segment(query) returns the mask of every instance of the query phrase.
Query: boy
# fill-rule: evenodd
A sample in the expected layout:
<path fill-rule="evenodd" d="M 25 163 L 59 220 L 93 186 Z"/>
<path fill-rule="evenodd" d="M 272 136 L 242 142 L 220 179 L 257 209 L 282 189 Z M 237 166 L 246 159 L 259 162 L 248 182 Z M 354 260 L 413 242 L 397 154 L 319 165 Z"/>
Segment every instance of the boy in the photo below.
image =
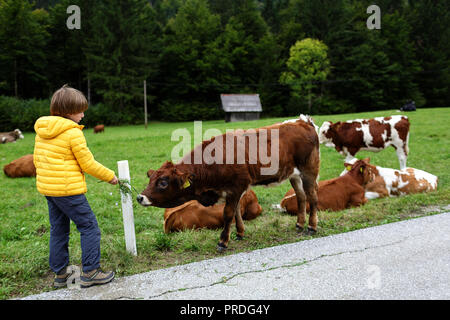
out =
<path fill-rule="evenodd" d="M 82 130 L 84 126 L 78 124 L 84 116 L 84 112 L 89 106 L 83 93 L 65 85 L 55 92 L 51 100 L 50 111 L 51 116 L 45 116 L 38 119 L 35 124 L 36 135 L 33 161 L 36 168 L 36 183 L 38 191 L 46 197 L 49 209 L 50 231 L 50 248 L 49 261 L 50 267 L 55 274 L 54 287 L 59 288 L 64 287 L 71 273 L 67 272 L 69 260 L 68 246 L 70 229 L 70 219 L 74 222 L 81 235 L 82 261 L 82 274 L 80 278 L 82 287 L 108 283 L 114 279 L 114 272 L 103 272 L 100 268 L 100 230 L 95 217 L 84 194 L 87 192 L 84 172 L 113 185 L 117 184 L 118 180 L 114 172 L 97 162 L 88 148 Z"/>

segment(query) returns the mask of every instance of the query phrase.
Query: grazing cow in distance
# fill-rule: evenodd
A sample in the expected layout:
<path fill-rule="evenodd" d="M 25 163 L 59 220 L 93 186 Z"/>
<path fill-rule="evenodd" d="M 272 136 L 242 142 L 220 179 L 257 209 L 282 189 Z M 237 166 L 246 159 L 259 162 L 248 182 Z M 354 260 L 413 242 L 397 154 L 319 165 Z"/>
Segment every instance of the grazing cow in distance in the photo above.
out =
<path fill-rule="evenodd" d="M 318 210 L 340 211 L 352 207 L 356 207 L 364 204 L 368 201 L 365 197 L 365 188 L 364 188 L 371 178 L 370 173 L 367 169 L 367 164 L 362 160 L 358 160 L 353 166 L 345 175 L 329 180 L 319 181 L 318 186 Z M 291 214 L 297 214 L 298 208 L 295 194 L 293 189 L 290 189 L 285 195 L 281 202 L 280 207 Z"/>
<path fill-rule="evenodd" d="M 105 126 L 103 125 L 96 125 L 94 128 L 94 134 L 101 132 L 105 132 L 104 131 Z"/>
<path fill-rule="evenodd" d="M 309 218 L 308 233 L 315 233 L 317 229 L 317 179 L 320 165 L 319 142 L 312 118 L 303 116 L 296 121 L 281 123 L 257 129 L 239 130 L 214 137 L 201 143 L 176 164 L 166 161 L 157 171 L 151 171 L 149 185 L 136 199 L 142 206 L 153 206 L 167 208 L 178 206 L 190 200 L 198 200 L 203 206 L 210 206 L 225 198 L 224 216 L 224 226 L 218 246 L 218 251 L 223 251 L 227 248 L 230 237 L 230 226 L 234 216 L 236 220 L 237 239 L 242 239 L 244 232 L 244 226 L 238 202 L 250 186 L 261 185 L 267 186 L 280 183 L 288 178 L 296 193 L 299 207 L 296 226 L 302 232 L 306 219 L 306 201 L 308 201 L 311 209 Z M 215 157 L 213 161 L 208 157 L 208 152 Z"/>
<path fill-rule="evenodd" d="M 200 229 L 202 228 L 215 229 L 223 227 L 224 223 L 223 214 L 223 210 L 226 204 L 218 204 L 208 207 L 204 206 L 194 199 L 180 206 L 165 210 L 164 217 L 164 229 L 165 233 L 180 231 L 187 229 Z M 255 193 L 250 188 L 243 196 L 240 201 L 240 210 L 243 220 L 252 220 L 258 217 L 262 213 L 262 208 L 259 204 Z M 234 217 L 232 222 L 235 222 Z"/>
<path fill-rule="evenodd" d="M 5 143 L 11 142 L 15 142 L 19 139 L 23 139 L 24 137 L 21 131 L 22 130 L 16 129 L 14 131 L 8 132 L 4 132 L 0 133 L 0 143 L 4 144 Z"/>
<path fill-rule="evenodd" d="M 11 178 L 28 177 L 36 177 L 36 170 L 35 166 L 33 162 L 33 154 L 29 154 L 19 158 L 4 166 L 3 170 L 6 176 Z"/>
<path fill-rule="evenodd" d="M 365 159 L 367 170 L 370 173 L 371 179 L 365 187 L 365 196 L 368 200 L 373 199 L 387 197 L 400 196 L 409 194 L 433 191 L 437 189 L 438 181 L 438 177 L 422 170 L 411 168 L 407 168 L 403 170 L 399 170 L 381 167 L 370 164 L 370 159 Z"/>
<path fill-rule="evenodd" d="M 407 116 L 395 115 L 388 117 L 379 117 L 371 119 L 360 119 L 343 122 L 333 123 L 329 121 L 325 121 L 319 129 L 319 141 L 329 147 L 334 147 L 340 153 L 346 157 L 345 161 L 350 162 L 360 150 L 364 150 L 378 152 L 390 146 L 395 147 L 401 170 L 406 168 L 406 162 L 409 151 L 408 147 L 410 123 Z"/>

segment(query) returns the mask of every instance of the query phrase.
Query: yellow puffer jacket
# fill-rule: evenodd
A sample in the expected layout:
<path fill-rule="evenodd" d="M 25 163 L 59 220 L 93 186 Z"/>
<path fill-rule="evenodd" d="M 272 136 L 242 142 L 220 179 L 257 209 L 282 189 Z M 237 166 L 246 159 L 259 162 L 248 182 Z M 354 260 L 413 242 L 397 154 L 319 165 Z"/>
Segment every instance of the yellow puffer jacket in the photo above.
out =
<path fill-rule="evenodd" d="M 36 181 L 37 188 L 40 193 L 47 196 L 68 196 L 82 194 L 87 192 L 87 188 L 84 173 L 85 172 L 101 180 L 108 182 L 112 180 L 115 175 L 113 171 L 105 167 L 96 161 L 87 146 L 85 138 L 82 132 L 84 126 L 80 125 L 69 119 L 56 116 L 45 116 L 37 120 L 34 127 L 37 134 L 35 140 L 34 156 L 33 159 L 37 174 Z"/>

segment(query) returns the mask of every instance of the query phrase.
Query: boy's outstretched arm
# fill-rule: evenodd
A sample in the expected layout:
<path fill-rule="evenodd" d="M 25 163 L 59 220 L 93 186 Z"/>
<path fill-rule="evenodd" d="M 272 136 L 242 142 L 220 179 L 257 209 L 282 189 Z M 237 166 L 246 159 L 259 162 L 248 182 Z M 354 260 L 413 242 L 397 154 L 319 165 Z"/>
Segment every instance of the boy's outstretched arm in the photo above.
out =
<path fill-rule="evenodd" d="M 103 181 L 113 184 L 117 184 L 116 179 L 115 172 L 107 168 L 95 160 L 94 157 L 88 147 L 84 136 L 81 130 L 76 129 L 71 132 L 72 136 L 71 141 L 71 147 L 72 151 L 76 158 L 83 172 L 85 172 Z"/>

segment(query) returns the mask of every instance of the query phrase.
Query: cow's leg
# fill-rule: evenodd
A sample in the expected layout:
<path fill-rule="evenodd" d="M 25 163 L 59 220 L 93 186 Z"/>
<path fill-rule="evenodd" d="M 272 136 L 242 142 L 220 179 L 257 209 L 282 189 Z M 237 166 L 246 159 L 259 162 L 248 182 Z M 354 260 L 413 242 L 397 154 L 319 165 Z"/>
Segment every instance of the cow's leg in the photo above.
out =
<path fill-rule="evenodd" d="M 399 161 L 400 169 L 400 170 L 404 170 L 406 168 L 407 154 L 407 149 L 405 149 L 402 145 L 401 147 L 397 147 L 396 150 L 397 156 Z"/>
<path fill-rule="evenodd" d="M 229 240 L 230 236 L 230 229 L 233 218 L 236 216 L 236 211 L 238 210 L 239 202 L 239 196 L 235 197 L 227 196 L 226 203 L 223 214 L 224 222 L 224 227 L 220 236 L 220 240 L 218 244 L 217 251 L 221 252 L 225 251 L 228 245 Z"/>
<path fill-rule="evenodd" d="M 388 197 L 389 193 L 385 185 L 385 184 L 384 180 L 380 177 L 378 177 L 372 182 L 366 185 L 365 190 L 365 197 L 370 200 L 379 198 Z"/>
<path fill-rule="evenodd" d="M 237 235 L 236 239 L 238 240 L 242 240 L 244 235 L 244 231 L 245 229 L 242 217 L 242 213 L 240 209 L 241 209 L 240 201 L 239 199 L 237 207 L 235 211 L 235 218 Z M 240 199 L 242 199 L 242 198 L 245 193 L 245 192 L 241 195 Z"/>
<path fill-rule="evenodd" d="M 365 191 L 363 190 L 360 192 L 356 193 L 351 196 L 349 203 L 349 207 L 357 207 L 365 204 L 366 202 L 367 204 L 367 199 L 365 196 Z"/>
<path fill-rule="evenodd" d="M 314 234 L 317 232 L 317 228 L 318 220 L 317 210 L 318 196 L 317 197 L 318 185 L 316 179 L 313 175 L 305 175 L 302 177 L 305 193 L 310 207 L 309 212 L 308 235 Z"/>
<path fill-rule="evenodd" d="M 318 218 L 317 212 L 318 198 L 318 179 L 320 164 L 320 153 L 318 148 L 311 153 L 306 165 L 303 169 L 301 179 L 302 177 L 303 186 L 309 205 L 309 213 L 308 234 L 314 234 L 317 232 Z"/>
<path fill-rule="evenodd" d="M 356 154 L 359 150 L 358 148 L 345 148 L 345 149 L 347 152 L 345 156 L 345 162 L 348 163 L 352 163 L 357 161 Z"/>
<path fill-rule="evenodd" d="M 339 152 L 341 155 L 345 157 L 345 160 L 343 160 L 347 163 L 351 163 L 353 161 L 355 161 L 355 154 L 356 154 L 358 150 L 353 148 L 351 148 L 343 147 Z"/>
<path fill-rule="evenodd" d="M 306 221 L 306 195 L 303 188 L 303 184 L 302 180 L 299 175 L 293 175 L 289 180 L 295 192 L 297 200 L 298 211 L 297 212 L 297 221 L 296 226 L 299 231 L 303 231 L 304 226 Z"/>

